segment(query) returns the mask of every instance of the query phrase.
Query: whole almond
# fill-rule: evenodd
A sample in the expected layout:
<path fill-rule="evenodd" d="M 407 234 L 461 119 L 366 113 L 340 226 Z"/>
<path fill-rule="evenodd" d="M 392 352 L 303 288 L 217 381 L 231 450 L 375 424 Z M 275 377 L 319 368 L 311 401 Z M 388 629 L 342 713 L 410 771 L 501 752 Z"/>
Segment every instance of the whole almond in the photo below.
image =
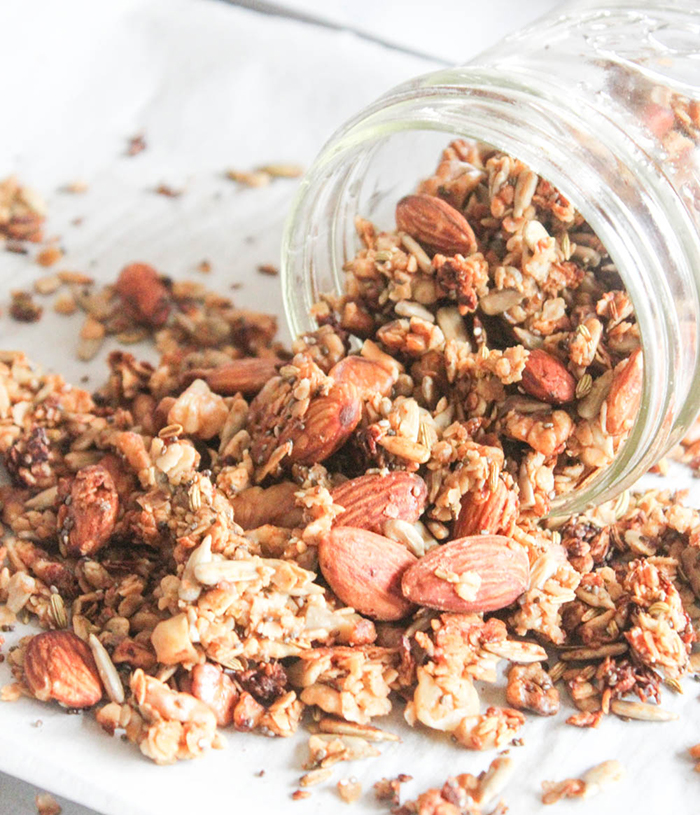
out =
<path fill-rule="evenodd" d="M 396 208 L 396 221 L 398 229 L 406 233 L 435 252 L 450 256 L 458 254 L 469 255 L 476 251 L 477 243 L 473 230 L 462 214 L 440 198 L 424 194 L 408 195 L 400 200 Z"/>
<path fill-rule="evenodd" d="M 57 521 L 60 548 L 65 555 L 79 557 L 92 555 L 106 545 L 115 527 L 119 506 L 119 497 L 112 477 L 106 467 L 98 464 L 81 468 L 71 482 L 62 481 L 60 493 L 65 499 L 58 512 Z"/>
<path fill-rule="evenodd" d="M 640 403 L 643 384 L 643 354 L 641 349 L 637 349 L 630 356 L 627 361 L 617 366 L 606 402 L 607 406 L 606 427 L 607 432 L 612 435 L 618 435 L 631 429 Z"/>
<path fill-rule="evenodd" d="M 402 595 L 401 578 L 404 572 L 417 562 L 415 556 L 399 543 L 364 529 L 349 527 L 336 527 L 322 539 L 318 550 L 320 567 L 324 577 L 339 599 L 360 613 L 377 620 L 390 621 L 402 619 L 412 610 L 413 604 Z"/>
<path fill-rule="evenodd" d="M 141 323 L 155 327 L 160 327 L 166 322 L 171 310 L 171 300 L 169 291 L 163 283 L 154 268 L 144 263 L 134 263 L 125 267 L 121 272 L 116 284 L 116 290 L 133 319 Z"/>
<path fill-rule="evenodd" d="M 296 492 L 300 489 L 298 485 L 292 482 L 283 482 L 266 488 L 252 487 L 245 490 L 232 498 L 230 502 L 234 509 L 234 520 L 245 530 L 257 528 L 267 524 L 289 528 L 301 526 L 303 521 L 303 513 L 301 508 L 296 506 Z"/>
<path fill-rule="evenodd" d="M 281 362 L 275 358 L 245 358 L 232 361 L 213 369 L 198 369 L 187 371 L 183 378 L 182 384 L 185 388 L 194 380 L 200 378 L 205 380 L 212 391 L 224 396 L 230 396 L 240 392 L 245 395 L 253 395 L 259 392 L 270 379 L 277 374 L 277 368 Z"/>
<path fill-rule="evenodd" d="M 541 401 L 551 404 L 564 404 L 574 400 L 576 389 L 576 381 L 561 361 L 541 349 L 537 349 L 530 352 L 522 376 L 521 384 L 526 393 Z"/>
<path fill-rule="evenodd" d="M 238 699 L 238 693 L 232 679 L 223 672 L 221 668 L 211 663 L 203 663 L 195 666 L 192 671 L 191 694 L 211 708 L 215 715 L 218 727 L 226 727 L 232 723 L 234 708 Z"/>
<path fill-rule="evenodd" d="M 336 382 L 349 382 L 355 386 L 361 399 L 365 400 L 378 393 L 383 396 L 389 396 L 397 377 L 376 362 L 357 355 L 353 355 L 344 358 L 331 368 L 329 375 L 334 378 Z"/>
<path fill-rule="evenodd" d="M 98 703 L 104 694 L 96 664 L 90 647 L 73 632 L 66 630 L 56 630 L 42 633 L 32 638 L 25 651 L 23 666 L 25 679 L 30 690 L 35 697 L 42 701 L 56 700 L 65 707 L 76 708 L 88 707 Z"/>
<path fill-rule="evenodd" d="M 404 573 L 402 580 L 402 592 L 407 599 L 419 605 L 444 611 L 465 613 L 493 611 L 509 605 L 527 588 L 529 577 L 529 560 L 524 549 L 508 537 L 497 535 L 478 535 L 458 539 L 433 549 Z"/>
<path fill-rule="evenodd" d="M 362 403 L 354 386 L 349 383 L 336 383 L 325 396 L 318 396 L 312 399 L 304 416 L 289 421 L 278 438 L 278 446 L 283 445 L 287 441 L 293 441 L 292 451 L 286 460 L 291 464 L 312 465 L 323 461 L 339 449 L 349 437 L 359 422 L 362 410 Z"/>
<path fill-rule="evenodd" d="M 348 526 L 361 528 L 382 534 L 386 521 L 400 519 L 414 524 L 423 513 L 427 499 L 427 488 L 423 479 L 416 475 L 401 471 L 396 471 L 385 474 L 371 474 L 352 479 L 334 488 L 331 492 L 334 504 L 342 506 L 346 510 L 335 519 L 335 526 Z"/>
<path fill-rule="evenodd" d="M 492 491 L 487 488 L 483 490 L 466 493 L 462 499 L 460 513 L 454 525 L 453 534 L 456 539 L 475 535 L 488 534 L 499 534 L 508 535 L 512 533 L 518 510 L 518 498 L 514 491 L 508 489 L 504 482 L 499 479 L 496 489 Z"/>

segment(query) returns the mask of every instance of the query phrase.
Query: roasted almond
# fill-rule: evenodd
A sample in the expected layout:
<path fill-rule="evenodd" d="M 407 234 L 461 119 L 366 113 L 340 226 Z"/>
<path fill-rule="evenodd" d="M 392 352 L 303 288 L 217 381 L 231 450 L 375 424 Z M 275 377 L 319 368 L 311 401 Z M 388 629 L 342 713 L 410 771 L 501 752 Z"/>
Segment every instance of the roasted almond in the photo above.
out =
<path fill-rule="evenodd" d="M 205 380 L 212 391 L 224 396 L 234 395 L 239 392 L 245 395 L 257 394 L 270 379 L 277 374 L 277 368 L 281 362 L 275 358 L 245 358 L 232 361 L 213 369 L 198 369 L 187 371 L 183 378 L 182 384 L 186 387 L 197 378 Z"/>
<path fill-rule="evenodd" d="M 458 254 L 468 255 L 476 251 L 477 243 L 473 230 L 464 216 L 442 199 L 424 194 L 406 195 L 396 206 L 396 221 L 398 229 L 406 233 L 435 252 L 450 256 Z"/>
<path fill-rule="evenodd" d="M 335 452 L 344 444 L 359 422 L 362 410 L 362 403 L 354 386 L 349 383 L 336 383 L 325 396 L 318 396 L 312 399 L 306 412 L 303 417 L 290 420 L 278 438 L 278 447 L 291 440 L 294 445 L 287 459 L 290 464 L 312 465 L 323 461 Z"/>
<path fill-rule="evenodd" d="M 501 534 L 508 535 L 512 533 L 518 510 L 518 498 L 514 491 L 508 489 L 503 480 L 499 479 L 495 490 L 486 489 L 466 493 L 462 499 L 460 512 L 453 529 L 454 538 L 461 538 L 475 535 L 488 534 Z"/>
<path fill-rule="evenodd" d="M 396 471 L 385 474 L 371 474 L 352 479 L 338 486 L 331 491 L 334 504 L 341 506 L 346 510 L 335 519 L 335 526 L 348 526 L 361 528 L 382 534 L 386 521 L 400 519 L 413 524 L 419 519 L 425 508 L 427 497 L 427 488 L 423 479 L 416 475 L 401 471 Z"/>
<path fill-rule="evenodd" d="M 320 567 L 324 577 L 339 599 L 360 613 L 377 620 L 388 621 L 403 619 L 411 610 L 414 605 L 401 594 L 401 578 L 406 569 L 416 563 L 416 558 L 403 546 L 387 538 L 364 529 L 351 527 L 336 527 L 323 538 L 318 549 Z"/>
<path fill-rule="evenodd" d="M 478 535 L 458 539 L 433 549 L 405 572 L 402 579 L 402 590 L 405 597 L 412 602 L 425 607 L 452 612 L 482 612 L 493 611 L 509 605 L 528 587 L 529 563 L 526 551 L 510 538 L 498 535 Z"/>
<path fill-rule="evenodd" d="M 25 679 L 32 694 L 41 701 L 56 700 L 65 707 L 76 708 L 88 707 L 98 703 L 104 694 L 96 664 L 90 647 L 73 632 L 66 630 L 55 630 L 38 634 L 31 639 L 26 649 L 23 665 Z"/>
<path fill-rule="evenodd" d="M 643 353 L 641 349 L 636 349 L 625 362 L 621 363 L 616 367 L 611 387 L 606 402 L 607 406 L 606 429 L 608 433 L 615 436 L 630 430 L 634 422 L 640 403 L 643 385 Z"/>
<path fill-rule="evenodd" d="M 541 401 L 551 404 L 564 404 L 574 400 L 576 389 L 576 381 L 561 361 L 541 349 L 537 349 L 530 352 L 522 376 L 521 384 L 526 393 Z"/>
<path fill-rule="evenodd" d="M 257 528 L 267 524 L 289 528 L 301 526 L 303 521 L 303 512 L 301 508 L 296 506 L 295 493 L 300 489 L 298 485 L 292 482 L 283 482 L 266 488 L 254 487 L 245 490 L 229 500 L 234 509 L 234 520 L 245 530 Z"/>
<path fill-rule="evenodd" d="M 166 322 L 171 310 L 171 300 L 169 291 L 163 283 L 154 268 L 144 263 L 134 263 L 125 267 L 121 272 L 116 284 L 116 289 L 132 318 L 141 323 L 155 327 L 160 327 Z"/>
<path fill-rule="evenodd" d="M 191 694 L 211 708 L 215 715 L 218 727 L 226 727 L 232 723 L 235 705 L 238 700 L 238 693 L 232 680 L 220 667 L 209 663 L 195 665 L 192 671 Z"/>
<path fill-rule="evenodd" d="M 112 477 L 106 467 L 97 464 L 81 468 L 71 482 L 62 481 L 60 493 L 65 499 L 58 512 L 57 520 L 60 549 L 66 555 L 76 557 L 92 555 L 107 543 L 115 527 L 119 506 L 119 497 Z"/>
<path fill-rule="evenodd" d="M 329 375 L 337 382 L 349 382 L 355 386 L 361 399 L 365 400 L 378 393 L 385 397 L 389 395 L 397 377 L 384 367 L 373 361 L 357 355 L 353 355 L 344 358 L 331 368 Z"/>

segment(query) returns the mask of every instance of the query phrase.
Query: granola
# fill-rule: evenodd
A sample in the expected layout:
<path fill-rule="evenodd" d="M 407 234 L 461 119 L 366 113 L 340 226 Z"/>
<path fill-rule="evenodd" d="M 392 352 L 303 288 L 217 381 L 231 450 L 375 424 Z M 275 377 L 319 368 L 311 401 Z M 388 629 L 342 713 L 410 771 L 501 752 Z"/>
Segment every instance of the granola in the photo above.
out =
<path fill-rule="evenodd" d="M 7 655 L 16 683 L 2 691 L 4 700 L 27 695 L 90 711 L 107 734 L 119 733 L 159 765 L 192 758 L 221 745 L 221 730 L 290 737 L 309 711 L 309 758 L 295 798 L 307 797 L 306 787 L 328 780 L 334 763 L 379 756 L 378 742 L 397 739 L 375 723 L 398 706 L 409 724 L 441 732 L 462 748 L 485 751 L 515 743 L 529 712 L 554 717 L 564 688 L 576 709 L 571 725 L 595 728 L 605 716 L 663 721 L 671 716 L 658 705 L 664 687 L 676 688 L 688 672 L 700 614 L 700 514 L 667 491 L 628 494 L 563 522 L 545 518 L 554 498 L 578 487 L 610 463 L 628 435 L 641 389 L 642 354 L 632 305 L 603 247 L 582 218 L 550 184 L 510 157 L 460 140 L 447 147 L 436 173 L 398 206 L 398 231 L 379 232 L 365 220 L 356 224 L 364 247 L 347 265 L 346 291 L 315 306 L 319 327 L 285 348 L 275 340 L 275 318 L 243 310 L 199 283 L 172 280 L 144 262 L 128 264 L 113 285 L 100 287 L 80 272 L 60 272 L 36 290 L 38 296 L 58 295 L 54 309 L 85 312 L 78 354 L 86 360 L 111 336 L 123 346 L 151 338 L 161 357 L 154 365 L 122 348 L 109 354 L 107 382 L 94 395 L 40 369 L 19 353 L 0 354 L 0 452 L 12 482 L 0 488 L 5 538 L 0 549 L 0 603 L 5 624 L 34 617 L 46 633 L 26 638 Z M 397 810 L 406 813 L 506 811 L 497 800 L 511 761 L 500 755 L 482 776 L 460 775 Z M 476 682 L 496 683 L 504 661 L 509 664 L 505 707 L 483 704 Z M 549 798 L 603 785 L 593 777 L 548 790 Z M 397 805 L 400 777 L 377 786 L 378 795 Z M 359 785 L 348 778 L 337 783 L 344 801 L 359 796 Z M 258 172 L 268 179 L 295 175 L 295 168 L 269 166 Z"/>

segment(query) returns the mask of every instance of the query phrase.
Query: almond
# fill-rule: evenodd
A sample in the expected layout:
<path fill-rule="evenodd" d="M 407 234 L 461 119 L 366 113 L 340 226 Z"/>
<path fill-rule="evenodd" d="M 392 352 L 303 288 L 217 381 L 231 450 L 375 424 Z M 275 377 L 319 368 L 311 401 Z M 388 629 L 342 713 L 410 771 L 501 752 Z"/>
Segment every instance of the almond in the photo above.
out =
<path fill-rule="evenodd" d="M 103 695 L 102 685 L 92 652 L 88 645 L 72 632 L 65 630 L 57 630 L 41 633 L 30 640 L 25 653 L 23 666 L 25 679 L 32 694 L 41 701 L 56 700 L 65 707 L 82 708 L 91 706 L 99 702 Z"/>
<path fill-rule="evenodd" d="M 219 667 L 210 663 L 197 664 L 192 671 L 191 694 L 211 708 L 216 717 L 218 727 L 225 727 L 233 722 L 234 708 L 238 699 L 238 693 L 234 684 L 230 677 Z"/>
<path fill-rule="evenodd" d="M 183 386 L 187 386 L 196 379 L 200 378 L 205 380 L 212 391 L 223 396 L 230 396 L 240 392 L 245 395 L 256 395 L 270 379 L 276 375 L 280 361 L 275 358 L 244 358 L 232 361 L 213 369 L 198 369 L 187 371 L 183 378 Z"/>
<path fill-rule="evenodd" d="M 116 284 L 116 289 L 132 318 L 138 322 L 155 327 L 160 327 L 166 322 L 171 310 L 171 300 L 169 291 L 163 283 L 154 268 L 144 263 L 134 263 L 125 267 L 120 274 Z"/>
<path fill-rule="evenodd" d="M 630 430 L 634 421 L 640 403 L 643 385 L 643 354 L 641 349 L 636 349 L 627 360 L 616 367 L 611 387 L 606 402 L 607 406 L 606 429 L 608 433 L 615 436 Z"/>
<path fill-rule="evenodd" d="M 267 524 L 289 528 L 301 526 L 303 521 L 303 512 L 301 508 L 296 506 L 296 493 L 300 488 L 297 484 L 290 482 L 283 482 L 266 488 L 254 487 L 245 490 L 229 500 L 234 509 L 234 520 L 245 530 L 257 528 Z"/>
<path fill-rule="evenodd" d="M 359 422 L 362 410 L 362 403 L 354 386 L 349 383 L 336 383 L 329 391 L 327 395 L 313 398 L 306 412 L 301 418 L 291 419 L 278 438 L 278 447 L 291 440 L 294 445 L 287 459 L 290 464 L 312 465 L 323 461 L 335 452 L 344 444 Z"/>
<path fill-rule="evenodd" d="M 341 506 L 346 510 L 335 519 L 335 526 L 348 526 L 361 528 L 382 534 L 386 521 L 400 519 L 413 524 L 419 519 L 425 508 L 427 497 L 427 488 L 423 479 L 416 475 L 401 471 L 397 471 L 384 474 L 371 474 L 352 479 L 335 488 L 331 492 L 334 504 Z"/>
<path fill-rule="evenodd" d="M 576 389 L 576 381 L 561 361 L 541 349 L 531 350 L 522 375 L 521 384 L 526 393 L 541 401 L 551 404 L 564 404 L 574 400 Z"/>
<path fill-rule="evenodd" d="M 512 531 L 517 516 L 519 501 L 514 491 L 508 489 L 503 481 L 499 479 L 496 489 L 492 491 L 487 488 L 477 491 L 467 493 L 462 497 L 460 513 L 453 528 L 453 537 L 458 538 L 484 534 L 500 534 L 509 535 Z"/>
<path fill-rule="evenodd" d="M 319 546 L 319 564 L 324 577 L 340 600 L 360 613 L 377 620 L 390 621 L 402 619 L 412 610 L 413 606 L 401 593 L 401 577 L 405 571 L 417 562 L 415 557 L 403 546 L 387 538 L 364 529 L 349 527 L 339 527 L 334 529 L 323 538 Z"/>
<path fill-rule="evenodd" d="M 112 476 L 104 466 L 98 464 L 81 468 L 71 482 L 62 481 L 59 494 L 64 498 L 64 502 L 58 510 L 57 520 L 60 547 L 64 555 L 76 557 L 90 556 L 106 545 L 115 527 L 119 506 L 119 498 Z"/>
<path fill-rule="evenodd" d="M 450 612 L 479 612 L 494 611 L 510 604 L 528 587 L 529 573 L 529 563 L 526 551 L 512 539 L 498 535 L 478 535 L 458 539 L 432 550 L 405 572 L 402 579 L 402 592 L 407 599 L 422 606 Z"/>
<path fill-rule="evenodd" d="M 396 221 L 398 229 L 406 233 L 435 252 L 450 256 L 460 254 L 465 256 L 474 253 L 478 247 L 473 230 L 463 215 L 442 199 L 424 194 L 408 195 L 400 200 L 396 208 Z"/>
<path fill-rule="evenodd" d="M 360 356 L 354 355 L 342 359 L 331 368 L 329 375 L 337 382 L 349 382 L 355 386 L 361 399 L 365 400 L 378 393 L 385 397 L 389 395 L 396 380 L 397 376 L 379 364 Z"/>

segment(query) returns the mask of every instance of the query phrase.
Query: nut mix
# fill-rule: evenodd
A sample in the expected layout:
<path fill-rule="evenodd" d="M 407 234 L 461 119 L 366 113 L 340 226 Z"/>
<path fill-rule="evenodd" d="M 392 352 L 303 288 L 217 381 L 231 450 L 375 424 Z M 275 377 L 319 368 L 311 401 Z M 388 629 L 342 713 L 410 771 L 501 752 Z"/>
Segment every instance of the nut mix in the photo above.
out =
<path fill-rule="evenodd" d="M 465 748 L 502 748 L 517 736 L 529 713 L 556 715 L 563 688 L 578 711 L 567 720 L 578 727 L 596 727 L 605 715 L 665 721 L 660 689 L 694 670 L 690 655 L 700 613 L 700 514 L 666 491 L 630 494 L 562 522 L 544 519 L 554 497 L 573 489 L 608 465 L 628 435 L 641 394 L 644 363 L 632 305 L 603 246 L 565 197 L 521 162 L 481 145 L 455 141 L 445 150 L 436 173 L 396 206 L 397 231 L 379 233 L 365 220 L 357 224 L 363 247 L 347 265 L 346 291 L 315 306 L 319 329 L 296 338 L 290 352 L 274 341 L 275 318 L 241 310 L 197 283 L 173 282 L 142 262 L 131 264 L 104 290 L 74 272 L 57 276 L 57 285 L 71 285 L 71 302 L 87 314 L 79 353 L 94 354 L 107 334 L 126 344 L 152 336 L 162 357 L 156 367 L 123 350 L 110 353 L 108 382 L 93 395 L 41 371 L 18 352 L 0 356 L 0 450 L 12 483 L 0 489 L 5 537 L 0 552 L 0 596 L 5 624 L 34 616 L 47 631 L 24 638 L 8 657 L 17 683 L 2 692 L 6 700 L 22 694 L 74 708 L 90 708 L 108 734 L 120 732 L 158 764 L 194 757 L 220 744 L 219 727 L 286 737 L 295 732 L 307 707 L 315 713 L 303 788 L 329 778 L 333 763 L 378 755 L 376 742 L 396 738 L 371 724 L 404 700 L 406 721 L 444 732 Z M 477 812 L 500 793 L 510 761 L 501 755 L 481 777 L 459 776 L 402 807 L 399 812 Z M 6 202 L 5 235 L 37 241 L 44 211 L 12 180 L 0 188 Z M 497 682 L 500 661 L 510 662 L 505 707 L 482 707 L 474 681 Z M 600 786 L 600 780 L 571 779 L 545 789 L 548 800 Z M 346 802 L 360 795 L 359 783 L 345 779 L 337 788 Z M 398 804 L 399 782 L 384 781 L 381 795 Z M 696 462 L 697 439 L 690 439 L 684 457 Z M 551 662 L 542 643 L 559 655 Z"/>

